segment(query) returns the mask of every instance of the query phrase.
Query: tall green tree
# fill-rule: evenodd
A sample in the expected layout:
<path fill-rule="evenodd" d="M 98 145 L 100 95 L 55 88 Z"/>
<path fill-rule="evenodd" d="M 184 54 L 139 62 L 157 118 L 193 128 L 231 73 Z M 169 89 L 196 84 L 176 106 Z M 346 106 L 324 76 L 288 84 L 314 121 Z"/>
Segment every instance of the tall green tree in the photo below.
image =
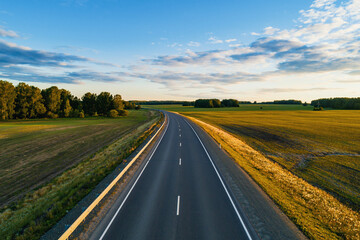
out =
<path fill-rule="evenodd" d="M 15 89 L 16 93 L 15 106 L 15 114 L 17 118 L 34 118 L 41 117 L 46 111 L 46 109 L 43 103 L 43 100 L 40 89 L 36 87 L 27 85 L 28 84 L 23 83 L 19 83 L 16 87 Z"/>
<path fill-rule="evenodd" d="M 61 89 L 60 100 L 60 113 L 62 117 L 69 117 L 72 110 L 72 108 L 70 104 L 71 94 L 70 92 L 64 89 Z"/>
<path fill-rule="evenodd" d="M 14 103 L 16 95 L 15 88 L 12 83 L 5 81 L 0 80 L 0 119 L 4 120 L 6 119 L 10 119 L 14 116 L 13 115 L 15 112 L 14 107 L 15 109 L 15 105 Z"/>
<path fill-rule="evenodd" d="M 81 98 L 80 100 L 78 97 L 71 95 L 70 100 L 70 104 L 73 110 L 75 110 L 82 111 L 83 109 Z"/>
<path fill-rule="evenodd" d="M 124 101 L 122 99 L 121 95 L 117 94 L 113 97 L 113 108 L 118 111 L 123 110 L 124 108 Z"/>
<path fill-rule="evenodd" d="M 47 110 L 47 115 L 50 117 L 58 117 L 59 111 L 60 113 L 61 97 L 61 90 L 59 90 L 56 86 L 52 86 L 52 87 L 46 89 L 41 92 L 44 99 L 45 106 Z"/>
<path fill-rule="evenodd" d="M 101 92 L 98 96 L 96 101 L 97 111 L 100 114 L 105 116 L 106 115 L 107 115 L 110 110 L 111 108 L 112 110 L 113 96 L 108 92 Z"/>
<path fill-rule="evenodd" d="M 82 107 L 85 114 L 88 115 L 93 116 L 97 111 L 96 104 L 97 104 L 96 100 L 97 98 L 96 94 L 95 94 L 88 92 L 89 93 L 85 93 L 82 98 Z"/>

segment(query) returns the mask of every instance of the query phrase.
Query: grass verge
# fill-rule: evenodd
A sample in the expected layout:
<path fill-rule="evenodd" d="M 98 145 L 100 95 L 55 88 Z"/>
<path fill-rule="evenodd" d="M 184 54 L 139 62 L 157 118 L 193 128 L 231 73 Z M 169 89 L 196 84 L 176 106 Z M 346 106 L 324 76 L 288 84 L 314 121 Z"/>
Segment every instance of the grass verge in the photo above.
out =
<path fill-rule="evenodd" d="M 130 133 L 128 133 L 108 146 L 59 175 L 48 183 L 29 193 L 22 199 L 8 207 L 2 209 L 0 215 L 0 235 L 2 239 L 37 239 L 58 221 L 79 201 L 95 187 L 98 183 L 128 156 L 147 138 L 160 122 L 160 115 L 158 114 L 149 121 L 144 122 Z"/>
<path fill-rule="evenodd" d="M 186 116 L 201 127 L 219 143 L 235 160 L 264 190 L 280 207 L 291 220 L 311 239 L 360 239 L 360 214 L 342 203 L 325 191 L 313 186 L 295 175 L 275 162 L 271 161 L 236 137 L 218 128 L 192 117 Z"/>

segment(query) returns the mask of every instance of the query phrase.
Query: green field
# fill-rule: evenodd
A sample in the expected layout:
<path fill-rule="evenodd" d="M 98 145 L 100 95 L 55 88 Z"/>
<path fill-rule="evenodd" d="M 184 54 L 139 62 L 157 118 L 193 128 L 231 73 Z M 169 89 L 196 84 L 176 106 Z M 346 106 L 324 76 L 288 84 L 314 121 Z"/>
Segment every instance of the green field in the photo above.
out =
<path fill-rule="evenodd" d="M 1 175 L 0 174 L 1 197 L 3 205 L 0 211 L 0 235 L 2 239 L 37 239 L 59 220 L 79 201 L 85 196 L 106 176 L 139 146 L 144 139 L 153 131 L 160 120 L 160 113 L 153 111 L 142 110 L 138 111 L 130 111 L 129 116 L 114 119 L 108 118 L 62 119 L 49 120 L 7 121 L 0 122 L 0 143 L 2 147 L 0 151 Z"/>
<path fill-rule="evenodd" d="M 125 118 L 97 118 L 75 119 L 32 120 L 10 121 L 0 122 L 0 162 L 1 166 L 0 173 L 0 206 L 8 203 L 54 177 L 63 171 L 72 166 L 113 141 L 130 132 L 150 118 L 147 111 L 131 111 L 129 116 Z"/>
<path fill-rule="evenodd" d="M 242 105 L 238 108 L 231 108 L 210 109 L 165 105 L 167 106 L 155 106 L 161 109 L 178 112 L 201 120 L 219 127 L 233 134 L 269 158 L 312 184 L 325 190 L 356 210 L 360 210 L 360 111 L 354 110 L 307 111 L 313 108 L 296 105 L 292 106 L 286 105 L 265 105 L 261 111 L 258 105 Z"/>

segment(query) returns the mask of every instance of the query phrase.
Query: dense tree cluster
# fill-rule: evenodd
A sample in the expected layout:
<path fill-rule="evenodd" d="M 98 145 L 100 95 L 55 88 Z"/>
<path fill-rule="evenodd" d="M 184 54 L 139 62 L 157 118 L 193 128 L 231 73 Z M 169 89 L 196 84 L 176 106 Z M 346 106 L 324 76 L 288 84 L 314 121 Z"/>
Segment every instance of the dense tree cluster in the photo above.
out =
<path fill-rule="evenodd" d="M 338 109 L 360 109 L 360 99 L 359 97 L 357 98 L 326 98 L 314 100 L 311 103 L 312 106 L 316 107 L 320 107 Z"/>
<path fill-rule="evenodd" d="M 224 107 L 239 107 L 239 101 L 235 99 L 225 99 L 221 101 L 221 105 Z"/>
<path fill-rule="evenodd" d="M 187 102 L 183 102 L 182 106 L 194 106 L 195 104 L 195 102 L 193 101 L 185 101 Z"/>
<path fill-rule="evenodd" d="M 195 102 L 194 106 L 197 108 L 219 108 L 221 107 L 221 103 L 219 99 L 197 99 Z"/>
<path fill-rule="evenodd" d="M 160 101 L 154 100 L 150 101 L 130 101 L 138 105 L 180 105 L 187 103 L 193 103 L 195 102 L 181 101 L 165 100 Z M 193 107 L 193 104 L 192 105 Z"/>
<path fill-rule="evenodd" d="M 42 90 L 36 87 L 28 85 L 24 83 L 20 83 L 15 87 L 9 82 L 0 80 L 0 119 L 19 119 L 42 118 L 74 117 L 95 116 L 109 116 L 113 117 L 120 116 L 126 116 L 128 112 L 124 109 L 140 109 L 140 106 L 123 100 L 119 94 L 114 96 L 107 92 L 103 92 L 98 95 L 88 92 L 80 99 L 74 96 L 68 91 L 64 89 L 60 89 L 55 86 Z"/>
<path fill-rule="evenodd" d="M 235 99 L 225 99 L 221 101 L 218 99 L 199 99 L 195 101 L 194 106 L 198 108 L 212 108 L 229 107 L 239 107 L 239 101 Z"/>
<path fill-rule="evenodd" d="M 261 104 L 288 104 L 301 105 L 302 103 L 302 101 L 300 100 L 295 100 L 291 99 L 289 100 L 275 100 L 271 102 L 261 102 Z"/>

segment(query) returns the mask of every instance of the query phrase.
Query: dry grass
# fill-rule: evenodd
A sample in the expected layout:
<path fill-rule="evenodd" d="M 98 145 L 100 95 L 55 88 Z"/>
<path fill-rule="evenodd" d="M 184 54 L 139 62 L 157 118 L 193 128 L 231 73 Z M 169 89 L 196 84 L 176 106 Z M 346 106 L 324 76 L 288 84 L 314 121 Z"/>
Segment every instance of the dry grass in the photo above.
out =
<path fill-rule="evenodd" d="M 267 193 L 298 226 L 306 235 L 312 239 L 360 239 L 360 214 L 348 207 L 326 192 L 310 184 L 292 173 L 277 163 L 268 159 L 245 143 L 232 135 L 216 127 L 191 117 L 188 117 L 200 126 L 222 145 L 223 147 L 236 161 Z"/>

